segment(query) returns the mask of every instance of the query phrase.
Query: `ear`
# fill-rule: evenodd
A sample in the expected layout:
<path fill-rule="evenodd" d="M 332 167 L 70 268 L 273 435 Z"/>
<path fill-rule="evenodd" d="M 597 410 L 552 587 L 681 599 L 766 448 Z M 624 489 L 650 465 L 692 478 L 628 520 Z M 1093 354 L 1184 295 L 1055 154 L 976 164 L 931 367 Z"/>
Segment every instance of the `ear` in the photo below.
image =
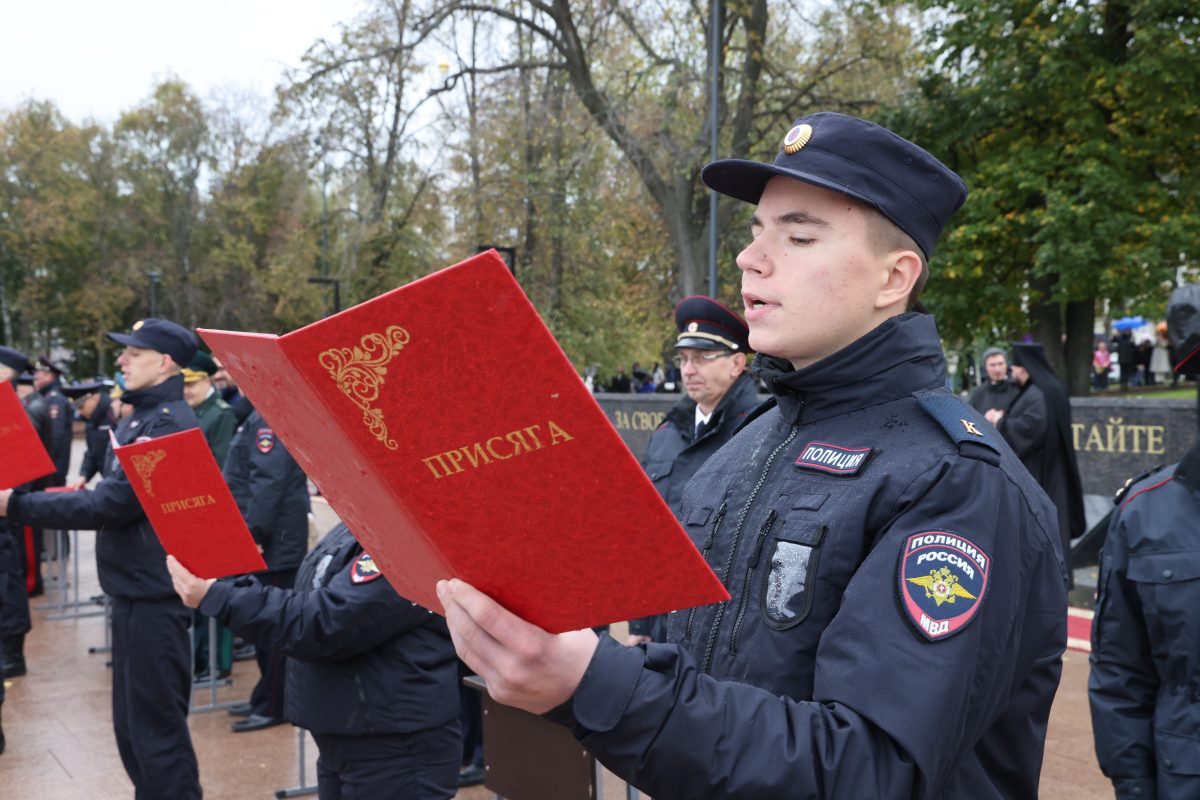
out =
<path fill-rule="evenodd" d="M 747 360 L 745 353 L 737 352 L 730 359 L 731 363 L 731 376 L 735 378 L 739 376 L 745 369 Z"/>
<path fill-rule="evenodd" d="M 876 309 L 890 309 L 899 304 L 901 311 L 907 303 L 908 299 L 920 276 L 922 268 L 919 254 L 911 250 L 896 250 L 884 257 L 882 265 L 884 270 L 883 281 L 874 304 Z"/>

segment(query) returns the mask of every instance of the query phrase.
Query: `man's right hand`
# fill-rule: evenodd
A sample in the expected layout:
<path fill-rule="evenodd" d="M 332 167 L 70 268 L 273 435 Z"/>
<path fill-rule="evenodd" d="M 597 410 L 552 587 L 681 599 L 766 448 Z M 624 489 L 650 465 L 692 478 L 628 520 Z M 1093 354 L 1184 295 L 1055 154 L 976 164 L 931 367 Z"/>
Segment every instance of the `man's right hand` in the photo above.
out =
<path fill-rule="evenodd" d="M 653 641 L 650 636 L 641 634 L 629 634 L 626 639 L 625 645 L 629 646 L 633 646 L 650 643 Z"/>
<path fill-rule="evenodd" d="M 89 480 L 81 476 L 71 483 L 67 485 L 67 489 L 71 491 L 76 491 L 84 488 Z"/>

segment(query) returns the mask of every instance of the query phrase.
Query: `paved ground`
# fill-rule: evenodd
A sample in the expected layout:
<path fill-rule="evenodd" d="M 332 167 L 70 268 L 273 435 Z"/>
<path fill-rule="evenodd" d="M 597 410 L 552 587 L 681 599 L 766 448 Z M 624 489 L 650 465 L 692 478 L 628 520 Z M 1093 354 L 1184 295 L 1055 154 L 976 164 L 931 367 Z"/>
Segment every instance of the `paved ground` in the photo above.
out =
<path fill-rule="evenodd" d="M 9 694 L 2 713 L 9 749 L 0 759 L 0 797 L 27 800 L 112 800 L 131 798 L 132 790 L 121 765 L 111 731 L 110 678 L 104 654 L 89 654 L 88 648 L 105 644 L 102 616 L 53 620 L 56 610 L 43 607 L 60 600 L 53 588 L 48 597 L 35 599 L 35 625 L 27 643 L 29 675 L 7 682 Z M 230 717 L 222 710 L 207 712 L 196 709 L 189 722 L 198 757 L 207 799 L 271 798 L 275 790 L 298 784 L 297 733 L 289 725 L 241 735 L 229 731 Z M 1073 650 L 1067 653 L 1062 683 L 1052 714 L 1040 795 L 1048 800 L 1086 800 L 1112 797 L 1111 790 L 1095 764 L 1086 696 L 1087 654 Z M 78 533 L 80 573 L 79 596 L 85 600 L 99 592 L 93 557 L 94 533 Z M 217 690 L 218 703 L 245 699 L 258 676 L 253 661 L 234 664 L 233 685 Z M 1086 647 L 1086 617 L 1072 619 L 1073 644 Z M 610 774 L 605 781 L 604 795 L 610 798 L 624 797 L 623 785 Z M 315 748 L 309 740 L 306 750 L 306 781 L 315 782 Z M 335 518 L 320 502 L 316 506 L 322 532 L 332 525 Z M 493 795 L 481 787 L 460 792 L 462 800 L 482 800 Z M 211 695 L 197 692 L 195 706 L 207 704 Z M 623 625 L 613 631 L 623 637 Z"/>

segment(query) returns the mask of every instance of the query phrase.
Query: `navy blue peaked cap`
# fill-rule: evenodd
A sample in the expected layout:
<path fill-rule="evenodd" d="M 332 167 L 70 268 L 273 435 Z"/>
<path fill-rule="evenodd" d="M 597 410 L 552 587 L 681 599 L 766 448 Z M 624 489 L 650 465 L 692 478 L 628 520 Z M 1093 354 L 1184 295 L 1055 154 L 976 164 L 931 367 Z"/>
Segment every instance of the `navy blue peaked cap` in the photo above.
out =
<path fill-rule="evenodd" d="M 0 363 L 12 369 L 18 373 L 28 372 L 32 370 L 32 365 L 26 356 L 18 350 L 4 346 L 0 346 Z"/>
<path fill-rule="evenodd" d="M 108 338 L 122 345 L 152 350 L 171 356 L 176 365 L 182 368 L 187 366 L 198 350 L 199 340 L 193 332 L 174 322 L 162 319 L 149 318 L 136 322 L 128 334 L 112 332 L 107 333 Z"/>
<path fill-rule="evenodd" d="M 784 176 L 847 195 L 876 208 L 913 239 L 928 260 L 947 221 L 966 199 L 968 189 L 960 177 L 926 151 L 884 128 L 861 119 L 831 112 L 823 112 L 800 117 L 787 133 L 773 164 L 728 158 L 711 163 L 702 170 L 702 181 L 714 191 L 757 205 L 768 181 L 774 176 Z"/>
<path fill-rule="evenodd" d="M 676 327 L 680 332 L 674 347 L 708 350 L 724 349 L 744 353 L 752 353 L 748 342 L 749 328 L 742 318 L 724 305 L 706 296 L 689 296 L 680 301 L 675 310 Z"/>

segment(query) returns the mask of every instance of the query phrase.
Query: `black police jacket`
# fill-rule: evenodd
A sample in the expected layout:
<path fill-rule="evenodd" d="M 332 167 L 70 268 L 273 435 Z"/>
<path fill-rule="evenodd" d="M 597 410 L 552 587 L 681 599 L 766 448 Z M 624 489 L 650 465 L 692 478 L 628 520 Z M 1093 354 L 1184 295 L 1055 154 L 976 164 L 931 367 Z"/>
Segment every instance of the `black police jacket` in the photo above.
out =
<path fill-rule="evenodd" d="M 755 380 L 744 372 L 731 386 L 713 411 L 708 424 L 698 438 L 695 434 L 695 415 L 696 403 L 685 394 L 669 411 L 664 421 L 651 436 L 642 465 L 655 487 L 676 516 L 680 515 L 684 487 L 704 462 L 731 438 L 750 412 L 759 404 Z M 647 635 L 656 641 L 662 641 L 665 619 L 663 614 L 629 621 L 629 633 Z"/>
<path fill-rule="evenodd" d="M 85 430 L 86 450 L 81 463 L 80 475 L 86 482 L 102 470 L 105 455 L 109 445 L 109 432 L 117 426 L 118 420 L 114 411 L 112 398 L 106 394 L 102 394 L 94 410 L 85 422 Z"/>
<path fill-rule="evenodd" d="M 231 442 L 223 474 L 254 538 L 263 548 L 264 559 L 271 570 L 293 569 L 301 563 L 308 548 L 308 516 L 310 505 L 305 474 L 272 429 L 267 426 L 259 412 L 254 410 L 239 429 Z"/>
<path fill-rule="evenodd" d="M 759 404 L 755 380 L 744 372 L 731 386 L 714 410 L 708 425 L 699 437 L 695 436 L 695 402 L 685 395 L 668 413 L 664 421 L 652 434 L 642 464 L 656 488 L 675 514 L 679 515 L 685 486 L 702 464 L 726 442 L 730 439 L 749 413 Z"/>
<path fill-rule="evenodd" d="M 731 593 L 731 601 L 672 613 L 667 644 L 621 647 L 604 637 L 572 701 L 553 711 L 609 768 L 657 798 L 1036 798 L 1046 727 L 1066 641 L 1066 575 L 1052 507 L 1047 498 L 979 413 L 944 390 L 944 362 L 932 317 L 909 314 L 889 320 L 845 349 L 794 373 L 784 361 L 760 356 L 755 365 L 775 399 L 699 470 L 685 491 L 683 519 L 690 536 Z"/>
<path fill-rule="evenodd" d="M 110 595 L 132 599 L 176 599 L 165 563 L 165 553 L 146 516 L 127 477 L 110 447 L 106 454 L 100 480 L 93 489 L 84 489 L 74 492 L 15 495 L 10 503 L 10 515 L 15 520 L 47 528 L 97 530 L 96 556 L 101 587 Z M 118 424 L 115 436 L 119 446 L 159 437 L 197 427 L 196 417 L 182 398 L 183 377 L 176 375 L 158 385 L 123 394 L 122 401 L 133 406 L 134 412 Z"/>
<path fill-rule="evenodd" d="M 25 536 L 21 523 L 0 516 L 0 637 L 7 637 L 27 633 L 31 628 L 31 620 L 25 586 L 26 569 L 21 557 L 25 546 L 17 541 Z M 51 434 L 47 408 L 40 394 L 34 392 L 23 398 L 23 406 L 42 444 L 48 448 Z M 42 479 L 32 484 L 28 483 L 16 488 L 18 492 L 27 492 L 31 487 L 43 485 L 46 479 Z"/>
<path fill-rule="evenodd" d="M 50 485 L 63 485 L 69 469 L 71 445 L 73 436 L 73 408 L 69 400 L 61 392 L 61 383 L 56 380 L 39 390 L 46 405 L 50 422 L 51 438 L 49 452 L 56 469 Z"/>
<path fill-rule="evenodd" d="M 1200 789 L 1200 645 L 1200 440 L 1179 463 L 1135 482 L 1118 500 L 1101 556 L 1098 600 L 1093 624 L 1089 694 L 1096 751 L 1102 771 L 1112 780 L 1120 800 L 1196 797 Z"/>
<path fill-rule="evenodd" d="M 344 525 L 338 525 L 308 555 L 299 569 L 294 590 L 265 586 L 249 576 L 213 584 L 199 608 L 243 635 L 268 643 L 288 655 L 285 710 L 287 720 L 316 734 L 345 735 L 409 733 L 457 723 L 459 708 L 456 659 L 444 619 L 398 595 Z"/>

